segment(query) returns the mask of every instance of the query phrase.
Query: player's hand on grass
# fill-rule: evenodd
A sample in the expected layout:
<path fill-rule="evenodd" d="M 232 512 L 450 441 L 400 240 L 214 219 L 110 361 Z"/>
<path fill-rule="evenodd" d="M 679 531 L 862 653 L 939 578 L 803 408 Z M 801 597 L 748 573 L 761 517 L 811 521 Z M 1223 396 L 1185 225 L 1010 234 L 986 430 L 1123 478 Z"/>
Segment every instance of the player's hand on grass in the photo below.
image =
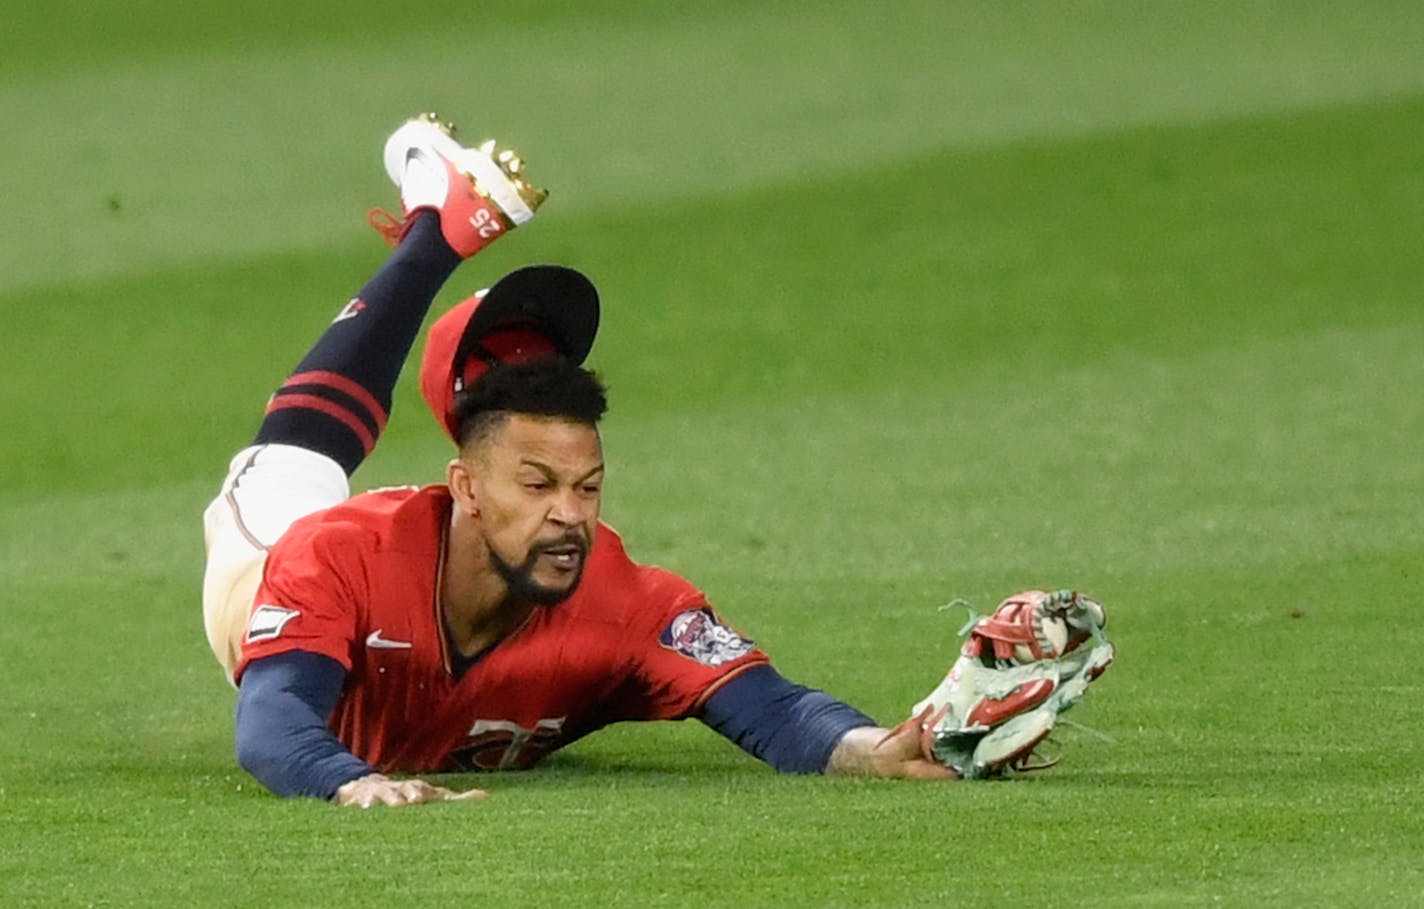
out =
<path fill-rule="evenodd" d="M 850 730 L 836 747 L 827 766 L 827 774 L 934 780 L 956 779 L 958 775 L 941 764 L 926 757 L 921 748 L 921 732 L 918 723 L 908 722 L 892 730 L 876 727 L 866 727 Z"/>
<path fill-rule="evenodd" d="M 474 789 L 458 792 L 431 784 L 421 779 L 395 780 L 379 773 L 372 773 L 347 782 L 338 789 L 332 799 L 335 804 L 368 808 L 378 804 L 393 807 L 430 802 L 482 799 L 488 797 L 484 790 Z"/>

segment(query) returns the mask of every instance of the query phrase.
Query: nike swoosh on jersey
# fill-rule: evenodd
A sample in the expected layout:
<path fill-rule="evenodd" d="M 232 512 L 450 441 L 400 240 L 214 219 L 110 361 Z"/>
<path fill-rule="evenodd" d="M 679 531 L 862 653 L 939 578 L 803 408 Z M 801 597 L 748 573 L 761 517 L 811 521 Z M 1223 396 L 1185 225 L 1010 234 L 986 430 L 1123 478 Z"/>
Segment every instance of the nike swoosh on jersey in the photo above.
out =
<path fill-rule="evenodd" d="M 369 634 L 366 638 L 365 642 L 367 647 L 377 649 L 409 649 L 414 646 L 411 642 L 399 641 L 392 640 L 382 637 L 382 629 L 377 629 Z"/>

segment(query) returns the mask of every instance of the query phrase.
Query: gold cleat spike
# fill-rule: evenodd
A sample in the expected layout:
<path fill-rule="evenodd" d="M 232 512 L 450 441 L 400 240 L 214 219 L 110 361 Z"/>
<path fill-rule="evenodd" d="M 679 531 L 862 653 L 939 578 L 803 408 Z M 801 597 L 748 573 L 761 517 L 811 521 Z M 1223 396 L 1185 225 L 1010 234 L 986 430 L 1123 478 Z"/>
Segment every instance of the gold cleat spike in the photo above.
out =
<path fill-rule="evenodd" d="M 492 160 L 508 178 L 522 200 L 533 210 L 537 210 L 547 197 L 548 191 L 534 186 L 525 179 L 523 173 L 525 165 L 521 157 L 512 149 L 502 149 L 498 147 L 495 140 L 491 139 L 480 145 L 477 150 Z"/>
<path fill-rule="evenodd" d="M 442 119 L 438 113 L 434 112 L 422 112 L 413 119 L 431 124 L 451 138 L 458 140 L 458 131 L 456 127 L 452 122 Z"/>
<path fill-rule="evenodd" d="M 547 197 L 548 191 L 534 186 L 528 182 L 524 175 L 525 163 L 515 150 L 499 147 L 494 139 L 490 139 L 471 149 L 493 162 L 508 179 L 514 190 L 531 211 L 537 210 Z M 442 118 L 438 113 L 432 111 L 418 114 L 412 119 L 432 125 L 457 143 L 461 143 L 457 127 L 451 122 Z M 477 189 L 483 196 L 487 194 L 477 184 Z"/>

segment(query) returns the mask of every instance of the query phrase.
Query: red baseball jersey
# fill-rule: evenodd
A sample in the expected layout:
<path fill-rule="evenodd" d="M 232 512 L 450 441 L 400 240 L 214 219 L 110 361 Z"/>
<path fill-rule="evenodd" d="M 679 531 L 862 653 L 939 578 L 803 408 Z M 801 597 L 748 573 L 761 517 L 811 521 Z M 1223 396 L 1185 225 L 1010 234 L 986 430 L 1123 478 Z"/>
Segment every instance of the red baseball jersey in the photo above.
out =
<path fill-rule="evenodd" d="M 334 658 L 348 670 L 345 687 L 329 724 L 340 740 L 356 755 L 379 769 L 415 772 L 526 768 L 553 750 L 614 721 L 682 718 L 693 714 L 718 685 L 768 657 L 717 617 L 700 591 L 672 572 L 633 563 L 615 531 L 600 523 L 577 591 L 560 605 L 538 608 L 524 625 L 485 653 L 457 680 L 437 594 L 452 500 L 444 486 L 377 490 L 297 521 L 271 550 L 248 625 L 238 677 L 252 660 L 297 649 Z"/>

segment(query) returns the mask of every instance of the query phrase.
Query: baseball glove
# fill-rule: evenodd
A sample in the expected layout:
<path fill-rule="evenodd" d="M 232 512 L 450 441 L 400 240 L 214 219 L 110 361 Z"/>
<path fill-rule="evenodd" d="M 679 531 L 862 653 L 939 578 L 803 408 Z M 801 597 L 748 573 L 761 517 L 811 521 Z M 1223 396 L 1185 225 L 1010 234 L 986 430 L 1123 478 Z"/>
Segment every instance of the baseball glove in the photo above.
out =
<path fill-rule="evenodd" d="M 1097 601 L 1070 590 L 1047 592 L 1034 590 L 1016 594 L 1003 601 L 991 615 L 971 620 L 958 658 L 937 688 L 913 707 L 911 721 L 919 726 L 924 754 L 970 779 L 998 776 L 1016 770 L 1041 769 L 1057 761 L 1036 761 L 1033 750 L 1051 733 L 1059 715 L 1080 701 L 1089 684 L 1109 668 L 1115 651 L 1104 635 L 1105 611 Z"/>

